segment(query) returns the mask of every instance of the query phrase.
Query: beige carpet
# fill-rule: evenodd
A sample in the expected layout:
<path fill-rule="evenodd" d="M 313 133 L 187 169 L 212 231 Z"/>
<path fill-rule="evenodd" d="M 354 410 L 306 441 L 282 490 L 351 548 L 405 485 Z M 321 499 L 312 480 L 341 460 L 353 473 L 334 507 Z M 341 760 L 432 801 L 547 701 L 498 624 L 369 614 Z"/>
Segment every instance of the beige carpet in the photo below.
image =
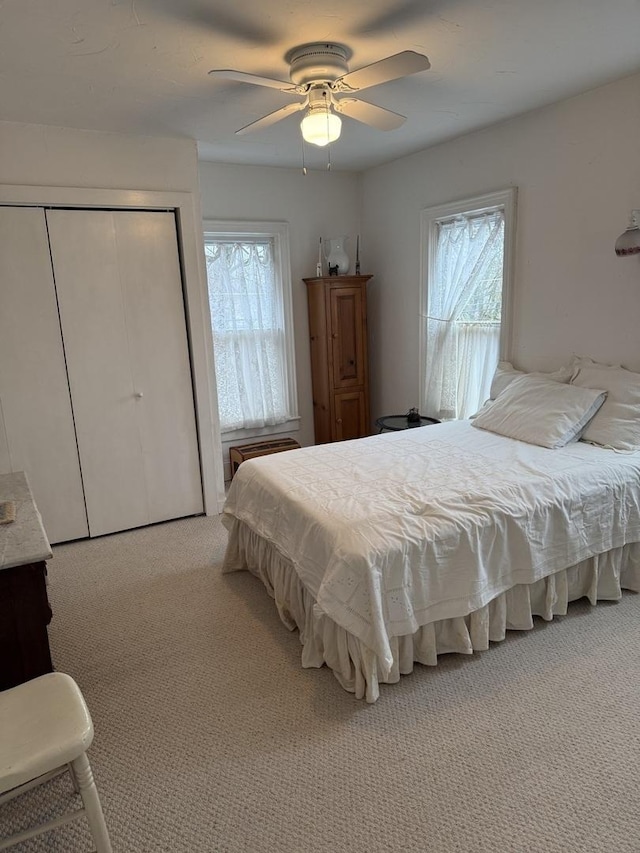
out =
<path fill-rule="evenodd" d="M 640 597 L 628 593 L 618 604 L 574 605 L 568 616 L 525 633 L 510 633 L 508 640 L 472 657 L 447 656 L 437 668 L 420 667 L 398 685 L 383 686 L 380 701 L 371 707 L 344 692 L 328 670 L 301 670 L 299 638 L 285 629 L 260 582 L 246 573 L 223 577 L 218 569 L 226 538 L 218 519 L 195 518 L 55 548 L 50 567 L 50 596 L 55 614 L 49 634 L 56 667 L 75 676 L 95 718 L 96 737 L 90 753 L 115 851 L 250 853 L 378 853 L 385 851 L 439 853 L 640 852 Z M 52 798 L 57 809 L 73 801 L 68 784 L 55 782 L 46 798 L 39 792 L 0 809 L 0 834 L 25 823 L 29 810 L 47 816 Z M 82 822 L 14 849 L 74 853 L 91 849 Z"/>

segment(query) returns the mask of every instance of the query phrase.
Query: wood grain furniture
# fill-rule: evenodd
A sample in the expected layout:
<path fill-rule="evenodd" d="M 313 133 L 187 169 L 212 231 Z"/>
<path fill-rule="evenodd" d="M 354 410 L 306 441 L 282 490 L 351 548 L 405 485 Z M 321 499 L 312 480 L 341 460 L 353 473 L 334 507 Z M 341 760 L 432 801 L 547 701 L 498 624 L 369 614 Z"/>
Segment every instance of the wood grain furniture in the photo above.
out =
<path fill-rule="evenodd" d="M 25 470 L 51 542 L 98 535 L 202 512 L 203 498 L 175 216 L 167 211 L 78 210 L 0 207 L 0 346 L 0 472 Z"/>
<path fill-rule="evenodd" d="M 76 791 L 82 798 L 82 808 L 62 815 L 41 825 L 0 840 L 0 851 L 77 819 L 86 816 L 97 853 L 113 853 L 91 768 L 86 753 L 92 742 L 94 733 L 93 724 L 81 691 L 71 677 L 62 673 L 51 673 L 32 680 L 0 694 L 0 805 L 66 772 L 70 773 Z"/>
<path fill-rule="evenodd" d="M 316 444 L 358 438 L 370 434 L 366 296 L 366 286 L 372 275 L 344 275 L 303 279 L 307 287 L 315 436 Z"/>
<path fill-rule="evenodd" d="M 229 453 L 232 479 L 240 464 L 246 460 L 298 448 L 300 448 L 300 444 L 295 440 L 291 438 L 280 438 L 282 439 L 263 440 L 239 446 L 233 446 L 229 448 Z"/>
<path fill-rule="evenodd" d="M 53 670 L 47 631 L 52 614 L 46 590 L 46 560 L 53 556 L 39 513 L 33 500 L 27 479 L 23 472 L 0 475 L 0 501 L 12 500 L 16 505 L 15 521 L 0 526 L 0 691 L 9 688 Z"/>

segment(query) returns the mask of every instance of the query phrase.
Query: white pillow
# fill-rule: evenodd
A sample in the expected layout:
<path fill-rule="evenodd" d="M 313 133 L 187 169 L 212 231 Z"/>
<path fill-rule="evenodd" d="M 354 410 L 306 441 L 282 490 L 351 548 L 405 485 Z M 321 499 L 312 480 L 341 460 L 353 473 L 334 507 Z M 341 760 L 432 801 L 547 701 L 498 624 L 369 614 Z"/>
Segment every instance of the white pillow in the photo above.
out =
<path fill-rule="evenodd" d="M 516 369 L 509 361 L 499 361 L 491 384 L 490 393 L 490 399 L 495 400 L 501 392 L 505 390 L 511 382 L 519 376 L 530 375 L 543 377 L 557 382 L 568 383 L 575 371 L 575 367 L 573 363 L 548 373 L 536 372 L 528 374 L 527 372 Z"/>
<path fill-rule="evenodd" d="M 515 378 L 490 406 L 480 411 L 473 422 L 474 426 L 532 444 L 550 448 L 561 447 L 579 437 L 585 426 L 604 402 L 606 395 L 604 391 L 577 387 L 534 375 L 524 375 Z"/>
<path fill-rule="evenodd" d="M 523 372 L 513 367 L 511 363 L 507 361 L 499 361 L 493 377 L 490 389 L 490 399 L 495 400 L 501 392 L 505 390 L 512 381 L 519 376 L 527 375 Z"/>
<path fill-rule="evenodd" d="M 529 375 L 543 377 L 557 382 L 568 383 L 575 371 L 574 362 L 548 373 L 536 372 L 529 374 L 513 367 L 511 363 L 507 361 L 500 361 L 497 366 L 491 383 L 489 399 L 485 401 L 479 411 L 483 411 L 492 405 L 495 400 L 509 385 L 516 378 Z M 476 417 L 479 412 L 470 416 L 471 420 Z"/>
<path fill-rule="evenodd" d="M 577 369 L 570 383 L 577 387 L 593 389 L 597 388 L 607 390 L 607 397 L 604 404 L 582 435 L 583 440 L 617 450 L 630 451 L 640 449 L 640 373 L 636 373 L 619 366 L 612 366 L 599 363 L 587 358 L 577 359 Z"/>

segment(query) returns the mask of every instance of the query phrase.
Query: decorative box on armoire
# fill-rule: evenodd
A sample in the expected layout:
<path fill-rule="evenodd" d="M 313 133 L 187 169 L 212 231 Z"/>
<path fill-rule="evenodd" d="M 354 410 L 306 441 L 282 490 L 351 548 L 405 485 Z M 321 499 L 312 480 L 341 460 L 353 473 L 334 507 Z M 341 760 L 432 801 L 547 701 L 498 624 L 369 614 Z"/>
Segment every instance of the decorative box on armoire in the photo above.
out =
<path fill-rule="evenodd" d="M 362 437 L 370 434 L 366 304 L 366 286 L 372 275 L 344 275 L 303 279 L 307 287 L 313 395 L 315 438 L 317 444 Z"/>

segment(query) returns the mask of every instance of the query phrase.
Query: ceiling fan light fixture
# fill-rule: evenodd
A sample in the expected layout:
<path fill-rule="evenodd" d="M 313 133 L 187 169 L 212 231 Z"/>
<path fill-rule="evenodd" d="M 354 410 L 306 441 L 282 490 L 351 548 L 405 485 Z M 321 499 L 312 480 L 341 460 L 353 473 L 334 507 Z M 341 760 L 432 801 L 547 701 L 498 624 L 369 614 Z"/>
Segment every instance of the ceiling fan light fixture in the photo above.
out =
<path fill-rule="evenodd" d="M 300 126 L 303 140 L 320 148 L 340 138 L 341 124 L 340 114 L 381 130 L 394 130 L 405 121 L 405 117 L 392 111 L 352 97 L 355 92 L 424 71 L 431 67 L 427 57 L 412 50 L 405 50 L 350 72 L 348 60 L 353 53 L 347 46 L 330 42 L 314 42 L 292 48 L 284 57 L 289 64 L 290 83 L 280 80 L 233 69 L 213 69 L 208 73 L 215 77 L 277 89 L 289 95 L 301 96 L 302 100 L 283 107 L 237 130 L 238 134 L 268 127 L 285 118 L 293 112 L 307 110 Z"/>
<path fill-rule="evenodd" d="M 340 117 L 326 108 L 322 107 L 309 110 L 302 120 L 300 126 L 303 138 L 306 142 L 317 146 L 322 147 L 337 140 L 340 136 L 342 123 Z"/>

